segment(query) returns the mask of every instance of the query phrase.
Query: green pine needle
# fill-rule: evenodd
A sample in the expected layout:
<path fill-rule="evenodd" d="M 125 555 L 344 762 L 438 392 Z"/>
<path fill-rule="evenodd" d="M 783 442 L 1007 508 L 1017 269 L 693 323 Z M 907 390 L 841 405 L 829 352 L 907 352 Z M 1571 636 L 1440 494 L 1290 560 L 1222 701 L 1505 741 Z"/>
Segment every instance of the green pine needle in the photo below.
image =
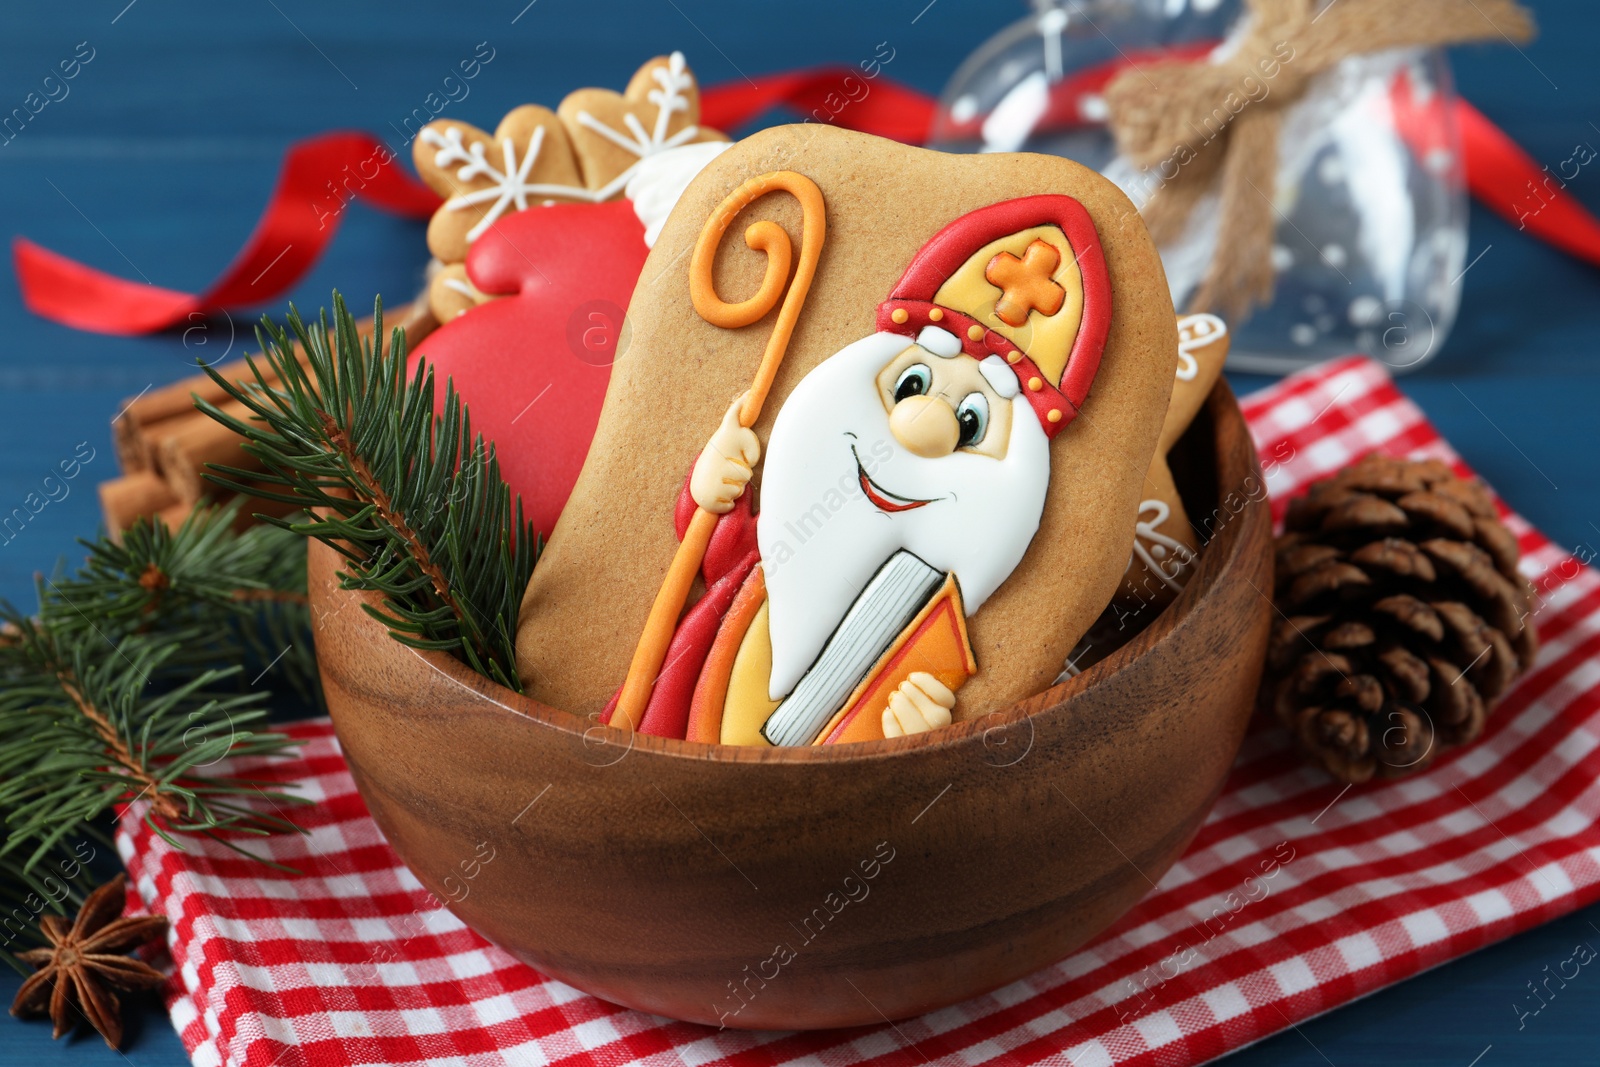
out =
<path fill-rule="evenodd" d="M 124 633 L 113 647 L 52 630 L 48 614 L 34 620 L 0 604 L 6 639 L 0 645 L 0 785 L 0 812 L 4 812 L 7 838 L 0 846 L 0 861 L 25 874 L 35 869 L 57 845 L 124 801 L 149 800 L 147 823 L 158 830 L 219 836 L 223 831 L 282 831 L 296 829 L 280 809 L 299 800 L 289 794 L 263 791 L 257 783 L 205 773 L 223 757 L 279 755 L 296 742 L 280 733 L 264 731 L 266 692 L 229 692 L 220 685 L 241 672 L 239 665 L 195 671 L 192 652 L 209 636 L 193 628 Z M 274 810 L 272 814 L 223 802 L 223 797 L 256 801 Z"/>
<path fill-rule="evenodd" d="M 66 915 L 92 889 L 85 864 L 111 845 L 107 831 L 117 805 L 137 799 L 149 802 L 147 823 L 180 848 L 179 834 L 206 834 L 237 850 L 233 837 L 296 829 L 284 810 L 302 799 L 214 768 L 222 758 L 283 755 L 296 742 L 265 727 L 267 692 L 253 687 L 264 676 L 286 680 L 312 699 L 320 699 L 306 602 L 303 542 L 287 531 L 258 527 L 236 534 L 237 507 L 199 509 L 176 529 L 145 519 L 126 532 L 120 546 L 105 538 L 83 542 L 89 554 L 81 569 L 39 581 L 39 612 L 31 617 L 0 601 L 0 957 L 19 968 L 13 953 L 38 943 L 36 920 L 45 910 Z"/>
<path fill-rule="evenodd" d="M 255 357 L 249 363 L 255 382 L 236 383 L 208 368 L 211 378 L 250 412 L 239 419 L 200 399 L 196 406 L 246 439 L 245 450 L 264 464 L 265 474 L 218 466 L 212 479 L 227 488 L 302 506 L 311 517 L 305 521 L 263 520 L 322 541 L 343 554 L 348 566 L 339 576 L 345 589 L 378 591 L 382 609 L 366 608 L 397 640 L 414 648 L 448 651 L 499 684 L 520 691 L 514 651 L 518 608 L 539 550 L 538 537 L 500 473 L 494 448 L 472 432 L 466 409 L 450 383 L 436 408 L 434 372 L 423 363 L 409 376 L 404 331 L 396 328 L 387 347 L 383 340 L 381 300 L 375 306 L 373 340 L 362 340 L 340 294 L 334 293 L 331 337 L 327 312 L 310 329 L 291 305 L 287 331 L 266 318 L 258 332 L 263 360 L 278 377 L 272 387 Z"/>
<path fill-rule="evenodd" d="M 283 679 L 302 697 L 320 704 L 321 697 L 305 592 L 305 556 L 300 537 L 282 529 L 257 525 L 235 533 L 238 501 L 225 506 L 195 509 L 176 530 L 159 521 L 141 520 L 124 533 L 121 545 L 106 539 L 80 541 L 90 553 L 79 573 L 47 580 L 41 595 L 42 610 L 56 632 L 70 639 L 100 638 L 102 645 L 114 644 L 123 633 L 185 627 L 200 631 L 203 639 L 187 653 L 192 660 L 209 663 L 240 663 L 251 678 L 266 674 Z"/>

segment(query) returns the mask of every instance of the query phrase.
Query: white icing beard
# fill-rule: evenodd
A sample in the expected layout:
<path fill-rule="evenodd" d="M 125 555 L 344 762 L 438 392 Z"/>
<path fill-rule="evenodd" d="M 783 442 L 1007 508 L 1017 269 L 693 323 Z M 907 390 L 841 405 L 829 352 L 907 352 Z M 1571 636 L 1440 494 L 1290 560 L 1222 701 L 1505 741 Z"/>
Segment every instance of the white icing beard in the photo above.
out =
<path fill-rule="evenodd" d="M 1049 480 L 1049 442 L 1025 397 L 1012 399 L 1011 437 L 1004 460 L 964 451 L 928 460 L 905 449 L 893 438 L 875 379 L 886 364 L 912 342 L 899 334 L 876 334 L 849 345 L 808 373 L 781 408 L 764 452 L 757 533 L 768 598 L 773 661 L 769 695 L 775 700 L 787 695 L 816 658 L 852 602 L 883 563 L 898 549 L 907 549 L 937 569 L 956 574 L 967 614 L 975 612 L 1019 564 L 1040 523 Z M 860 486 L 857 459 L 875 484 L 896 497 L 933 501 L 912 510 L 888 513 L 871 503 Z"/>

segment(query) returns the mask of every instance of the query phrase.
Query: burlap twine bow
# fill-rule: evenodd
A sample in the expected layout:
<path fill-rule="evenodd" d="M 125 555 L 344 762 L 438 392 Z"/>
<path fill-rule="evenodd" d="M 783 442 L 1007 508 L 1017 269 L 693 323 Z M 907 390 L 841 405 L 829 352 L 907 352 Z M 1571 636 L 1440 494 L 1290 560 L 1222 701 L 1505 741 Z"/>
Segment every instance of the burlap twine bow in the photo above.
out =
<path fill-rule="evenodd" d="M 1351 56 L 1399 48 L 1426 48 L 1480 40 L 1528 41 L 1535 32 L 1531 13 L 1512 0 L 1247 0 L 1248 22 L 1226 58 L 1163 62 L 1124 71 L 1106 89 L 1109 125 L 1123 154 L 1159 184 L 1142 213 L 1155 239 L 1162 244 L 1179 235 L 1197 203 L 1220 180 L 1220 229 L 1215 255 L 1190 302 L 1190 311 L 1216 311 L 1236 320 L 1273 297 L 1275 275 L 1270 253 L 1277 218 L 1273 200 L 1280 129 L 1284 109 L 1301 98 L 1315 76 Z"/>

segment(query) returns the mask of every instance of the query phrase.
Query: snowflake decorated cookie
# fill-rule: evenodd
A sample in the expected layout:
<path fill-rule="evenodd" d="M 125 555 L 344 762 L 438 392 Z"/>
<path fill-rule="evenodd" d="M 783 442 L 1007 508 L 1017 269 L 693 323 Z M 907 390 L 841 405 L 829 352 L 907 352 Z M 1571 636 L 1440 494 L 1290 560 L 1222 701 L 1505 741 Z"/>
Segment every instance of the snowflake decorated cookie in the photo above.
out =
<path fill-rule="evenodd" d="M 567 129 L 587 187 L 596 202 L 619 196 L 642 161 L 671 149 L 694 143 L 728 140 L 722 133 L 699 125 L 699 96 L 696 82 L 680 51 L 653 59 L 640 68 L 622 94 L 599 88 L 579 89 L 565 97 L 557 111 Z"/>
<path fill-rule="evenodd" d="M 681 146 L 728 140 L 721 132 L 699 125 L 698 86 L 681 52 L 646 62 L 622 94 L 602 89 L 581 89 L 569 94 L 556 111 L 530 103 L 509 111 L 492 134 L 455 119 L 436 120 L 421 130 L 413 145 L 413 160 L 421 178 L 446 199 L 428 224 L 427 244 L 437 263 L 429 282 L 429 304 L 442 323 L 494 297 L 474 284 L 464 264 L 470 247 L 505 214 L 556 203 L 599 203 L 620 197 L 644 161 Z"/>

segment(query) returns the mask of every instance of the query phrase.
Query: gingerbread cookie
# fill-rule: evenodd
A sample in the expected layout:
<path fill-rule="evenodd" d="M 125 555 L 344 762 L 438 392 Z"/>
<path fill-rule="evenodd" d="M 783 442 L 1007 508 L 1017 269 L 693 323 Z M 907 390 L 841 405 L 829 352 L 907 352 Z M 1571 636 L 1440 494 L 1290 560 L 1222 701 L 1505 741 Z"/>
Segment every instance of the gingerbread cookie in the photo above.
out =
<path fill-rule="evenodd" d="M 413 160 L 421 178 L 446 200 L 429 221 L 428 247 L 441 266 L 430 278 L 429 303 L 440 323 L 493 298 L 473 284 L 463 264 L 469 247 L 505 213 L 561 202 L 599 203 L 619 197 L 643 160 L 686 144 L 727 140 L 722 133 L 699 125 L 698 86 L 680 51 L 648 61 L 634 76 L 624 94 L 598 89 L 579 89 L 568 95 L 557 111 L 528 103 L 506 114 L 492 134 L 455 119 L 437 120 L 422 128 L 413 144 Z"/>
<path fill-rule="evenodd" d="M 948 156 L 830 127 L 794 126 L 765 131 L 724 151 L 690 185 L 662 229 L 630 306 L 631 343 L 616 365 L 590 453 L 526 593 L 518 639 L 519 669 L 535 698 L 584 715 L 609 707 L 612 724 L 699 740 L 755 744 L 833 743 L 909 733 L 982 715 L 1049 686 L 1066 654 L 1114 593 L 1127 563 L 1127 541 L 1168 406 L 1178 346 L 1162 265 L 1135 209 L 1113 184 L 1067 159 L 1036 155 Z"/>
<path fill-rule="evenodd" d="M 1179 348 L 1174 384 L 1156 453 L 1145 479 L 1145 497 L 1140 503 L 1133 547 L 1116 605 L 1119 612 L 1148 611 L 1152 615 L 1171 601 L 1182 588 L 1201 547 L 1174 482 L 1167 456 L 1201 409 L 1222 371 L 1230 345 L 1229 333 L 1222 319 L 1212 314 L 1190 314 L 1178 318 Z"/>
<path fill-rule="evenodd" d="M 692 143 L 728 140 L 722 133 L 699 125 L 699 100 L 697 84 L 680 51 L 652 59 L 635 73 L 622 95 L 606 89 L 589 88 L 573 91 L 561 103 L 557 111 L 568 131 L 586 186 L 597 201 L 619 196 L 641 161 L 661 152 Z"/>

